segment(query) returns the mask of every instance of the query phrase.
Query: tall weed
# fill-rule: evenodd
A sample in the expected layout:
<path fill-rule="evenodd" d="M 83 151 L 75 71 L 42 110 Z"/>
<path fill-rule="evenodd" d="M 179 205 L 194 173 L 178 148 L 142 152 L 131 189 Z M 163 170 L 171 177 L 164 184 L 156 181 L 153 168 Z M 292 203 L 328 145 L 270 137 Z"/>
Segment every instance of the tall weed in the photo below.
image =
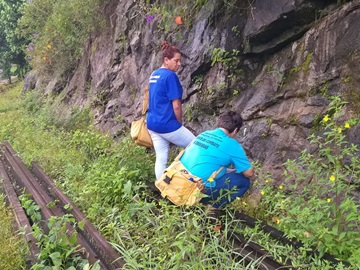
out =
<path fill-rule="evenodd" d="M 0 248 L 0 268 L 3 269 L 21 270 L 26 269 L 26 256 L 28 255 L 28 251 L 27 247 L 25 243 L 25 239 L 23 239 L 17 235 L 12 226 L 12 223 L 14 218 L 12 214 L 10 209 L 6 207 L 4 195 L 0 194 Z M 3 181 L 0 181 L 1 186 Z"/>
<path fill-rule="evenodd" d="M 306 244 L 316 246 L 321 254 L 329 253 L 340 259 L 345 260 L 359 267 L 360 263 L 359 250 L 360 243 L 359 192 L 355 190 L 360 186 L 360 170 L 359 151 L 356 145 L 351 144 L 346 141 L 346 130 L 358 123 L 353 119 L 346 119 L 343 108 L 346 103 L 335 97 L 330 104 L 328 113 L 321 121 L 323 129 L 322 133 L 311 135 L 309 139 L 312 145 L 316 150 L 312 152 L 304 150 L 296 160 L 288 160 L 285 164 L 285 180 L 283 184 L 276 186 L 272 184 L 271 178 L 267 178 L 262 188 L 262 206 L 266 208 L 261 210 L 266 220 L 269 220 L 290 236 L 300 239 Z"/>

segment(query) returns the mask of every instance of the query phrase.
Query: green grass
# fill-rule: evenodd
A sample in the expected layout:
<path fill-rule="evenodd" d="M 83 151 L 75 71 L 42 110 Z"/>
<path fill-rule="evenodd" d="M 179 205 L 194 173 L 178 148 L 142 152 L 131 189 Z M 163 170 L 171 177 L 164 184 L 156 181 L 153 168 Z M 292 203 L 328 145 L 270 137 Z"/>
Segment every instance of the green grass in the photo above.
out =
<path fill-rule="evenodd" d="M 12 224 L 14 218 L 10 209 L 6 205 L 4 201 L 4 195 L 0 194 L 0 251 L 0 269 L 5 270 L 15 270 L 26 269 L 26 264 L 25 264 L 27 253 L 27 248 L 22 237 L 13 229 Z"/>

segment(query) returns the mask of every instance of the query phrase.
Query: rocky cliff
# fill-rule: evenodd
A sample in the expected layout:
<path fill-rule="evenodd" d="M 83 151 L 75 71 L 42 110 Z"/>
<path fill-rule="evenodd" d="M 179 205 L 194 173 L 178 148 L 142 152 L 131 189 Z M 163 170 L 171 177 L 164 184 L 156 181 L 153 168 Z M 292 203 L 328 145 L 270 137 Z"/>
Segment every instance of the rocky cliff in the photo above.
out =
<path fill-rule="evenodd" d="M 276 175 L 280 175 L 282 163 L 287 159 L 297 157 L 300 151 L 309 147 L 307 137 L 319 118 L 326 112 L 330 95 L 340 95 L 350 101 L 347 114 L 358 114 L 360 99 L 360 53 L 360 1 L 292 0 L 269 1 L 265 0 L 243 1 L 227 1 L 209 0 L 194 16 L 191 22 L 183 25 L 172 24 L 165 32 L 156 19 L 148 22 L 142 8 L 136 0 L 116 0 L 107 5 L 107 28 L 90 39 L 78 67 L 65 83 L 55 78 L 45 83 L 30 73 L 25 84 L 26 88 L 43 88 L 45 93 L 56 93 L 69 108 L 90 106 L 95 115 L 95 122 L 98 127 L 117 136 L 127 135 L 131 122 L 140 115 L 144 89 L 151 72 L 161 65 L 160 44 L 165 39 L 179 48 L 183 54 L 182 68 L 178 73 L 184 89 L 184 122 L 195 134 L 214 127 L 216 116 L 224 110 L 240 110 L 245 120 L 245 126 L 238 136 L 250 157 L 261 162 L 265 168 Z M 360 145 L 359 126 L 347 134 L 352 142 Z"/>

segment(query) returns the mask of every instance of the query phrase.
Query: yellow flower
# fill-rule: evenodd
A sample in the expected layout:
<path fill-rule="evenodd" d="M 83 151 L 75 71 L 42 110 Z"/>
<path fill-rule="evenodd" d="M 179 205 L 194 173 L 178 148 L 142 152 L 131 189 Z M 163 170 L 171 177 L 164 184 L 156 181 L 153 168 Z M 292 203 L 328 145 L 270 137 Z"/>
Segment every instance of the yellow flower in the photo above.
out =
<path fill-rule="evenodd" d="M 283 188 L 282 184 L 281 186 L 280 184 L 279 189 L 282 190 Z"/>
<path fill-rule="evenodd" d="M 346 122 L 345 124 L 345 128 L 348 128 L 346 129 L 350 128 L 350 123 Z"/>
<path fill-rule="evenodd" d="M 330 197 L 329 199 L 328 197 L 327 202 L 330 203 L 331 201 Z"/>
<path fill-rule="evenodd" d="M 338 133 L 342 133 L 342 128 L 338 128 Z"/>
<path fill-rule="evenodd" d="M 325 122 L 329 121 L 329 119 L 328 115 L 324 115 L 326 116 L 323 118 L 324 123 Z"/>
<path fill-rule="evenodd" d="M 209 179 L 208 177 L 208 182 L 213 182 L 214 180 L 211 176 Z"/>
<path fill-rule="evenodd" d="M 275 223 L 278 224 L 280 223 L 280 219 L 277 217 L 275 217 L 274 220 Z"/>
<path fill-rule="evenodd" d="M 47 61 L 45 60 L 47 59 L 45 55 L 43 58 L 43 61 Z"/>
<path fill-rule="evenodd" d="M 49 43 L 46 47 L 47 50 L 51 49 L 52 47 Z"/>
<path fill-rule="evenodd" d="M 335 176 L 333 175 L 330 176 L 330 181 L 335 181 Z"/>
<path fill-rule="evenodd" d="M 247 204 L 246 202 L 242 202 L 245 207 Z"/>
<path fill-rule="evenodd" d="M 281 200 L 281 204 L 284 204 L 285 202 L 285 200 Z"/>
<path fill-rule="evenodd" d="M 268 183 L 270 181 L 267 179 L 266 178 L 265 183 Z"/>
<path fill-rule="evenodd" d="M 264 190 L 262 190 L 261 193 L 263 196 L 265 194 Z"/>

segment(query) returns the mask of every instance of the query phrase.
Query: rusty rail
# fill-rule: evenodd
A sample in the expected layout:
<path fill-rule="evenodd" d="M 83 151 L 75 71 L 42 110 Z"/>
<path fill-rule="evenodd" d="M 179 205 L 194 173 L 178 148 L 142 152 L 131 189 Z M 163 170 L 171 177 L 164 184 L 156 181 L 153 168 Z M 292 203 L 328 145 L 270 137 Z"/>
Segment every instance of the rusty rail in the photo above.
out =
<path fill-rule="evenodd" d="M 53 182 L 41 169 L 37 164 L 33 163 L 34 174 L 29 170 L 7 141 L 0 146 L 2 153 L 2 162 L 0 159 L 0 172 L 3 179 L 5 189 L 8 199 L 13 206 L 16 218 L 21 221 L 18 225 L 26 228 L 26 239 L 30 245 L 32 260 L 34 260 L 34 256 L 39 253 L 39 249 L 35 246 L 35 240 L 32 236 L 30 230 L 31 228 L 26 216 L 18 200 L 21 190 L 25 188 L 25 192 L 31 194 L 33 199 L 41 208 L 42 219 L 46 220 L 53 216 L 61 216 L 70 212 L 74 217 L 77 222 L 85 222 L 84 230 L 78 230 L 78 236 L 77 243 L 84 252 L 83 256 L 89 260 L 92 264 L 98 261 L 101 268 L 105 270 L 121 269 L 124 263 L 120 256 L 71 201 Z M 49 203 L 53 203 L 56 199 L 60 202 L 48 208 Z M 73 210 L 65 210 L 64 205 L 71 205 Z M 46 224 L 42 224 L 45 231 L 48 231 Z M 68 230 L 75 230 L 68 223 Z"/>

